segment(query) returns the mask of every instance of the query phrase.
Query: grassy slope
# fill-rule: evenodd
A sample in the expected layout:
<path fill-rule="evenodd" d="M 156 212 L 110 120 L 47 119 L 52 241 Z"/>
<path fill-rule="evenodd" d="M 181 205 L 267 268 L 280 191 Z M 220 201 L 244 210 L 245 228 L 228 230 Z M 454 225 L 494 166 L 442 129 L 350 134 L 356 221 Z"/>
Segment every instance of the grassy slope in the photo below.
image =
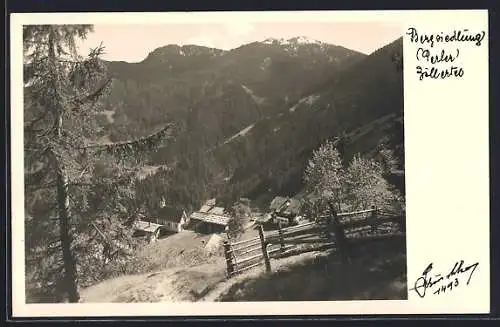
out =
<path fill-rule="evenodd" d="M 209 253 L 204 250 L 204 246 L 208 241 L 211 235 L 201 235 L 188 230 L 181 233 L 176 233 L 161 239 L 154 243 L 148 244 L 141 248 L 137 253 L 134 261 L 130 262 L 127 273 L 132 274 L 138 274 L 154 272 L 173 268 L 184 267 L 191 267 L 206 263 L 218 263 L 222 258 L 221 253 Z"/>
<path fill-rule="evenodd" d="M 369 254 L 354 260 L 351 266 L 342 266 L 335 257 L 334 253 L 308 253 L 272 262 L 273 272 L 269 275 L 262 273 L 262 268 L 246 275 L 239 276 L 233 280 L 225 282 L 204 299 L 210 301 L 232 302 L 237 301 L 324 301 L 347 300 L 394 300 L 407 298 L 406 275 L 406 257 L 403 252 L 396 252 L 383 255 Z"/>
<path fill-rule="evenodd" d="M 150 302 L 207 301 L 253 301 L 304 300 L 397 299 L 406 299 L 406 260 L 404 248 L 401 243 L 374 244 L 359 249 L 357 258 L 349 268 L 339 265 L 334 252 L 313 252 L 271 261 L 273 272 L 265 275 L 261 266 L 228 280 L 225 279 L 225 266 L 221 255 L 207 257 L 192 257 L 191 265 L 179 266 L 180 258 L 171 262 L 172 258 L 180 256 L 175 250 L 168 251 L 169 245 L 177 244 L 185 246 L 191 242 L 201 242 L 189 232 L 184 235 L 180 234 L 161 240 L 143 253 L 143 260 L 153 260 L 152 264 L 141 266 L 143 271 L 149 270 L 157 272 L 123 276 L 108 280 L 83 290 L 82 295 L 83 302 Z"/>
<path fill-rule="evenodd" d="M 203 293 L 206 286 L 211 285 L 224 279 L 224 262 L 221 253 L 208 253 L 203 249 L 209 239 L 210 235 L 200 235 L 190 231 L 183 232 L 171 235 L 159 240 L 154 243 L 146 245 L 137 253 L 135 259 L 129 263 L 125 270 L 125 275 L 110 279 L 82 290 L 82 301 L 87 302 L 146 302 L 169 301 L 193 301 L 198 293 Z"/>

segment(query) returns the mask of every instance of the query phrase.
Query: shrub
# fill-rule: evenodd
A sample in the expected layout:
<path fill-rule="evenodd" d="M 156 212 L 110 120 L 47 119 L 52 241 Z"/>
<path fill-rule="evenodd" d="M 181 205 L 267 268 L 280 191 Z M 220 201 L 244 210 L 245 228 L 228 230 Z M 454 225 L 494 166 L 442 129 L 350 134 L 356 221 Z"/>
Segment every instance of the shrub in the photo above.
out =
<path fill-rule="evenodd" d="M 326 204 L 333 201 L 341 211 L 351 211 L 367 209 L 373 205 L 385 209 L 392 209 L 402 198 L 397 191 L 384 177 L 387 170 L 387 162 L 379 162 L 374 159 L 362 156 L 359 154 L 355 155 L 347 167 L 343 167 L 341 157 L 333 142 L 328 141 L 319 148 L 315 150 L 306 167 L 304 178 L 306 187 L 310 194 L 308 198 L 308 207 L 311 214 L 323 211 L 327 208 Z M 379 157 L 388 158 L 386 149 Z M 391 160 L 389 164 L 395 164 Z"/>

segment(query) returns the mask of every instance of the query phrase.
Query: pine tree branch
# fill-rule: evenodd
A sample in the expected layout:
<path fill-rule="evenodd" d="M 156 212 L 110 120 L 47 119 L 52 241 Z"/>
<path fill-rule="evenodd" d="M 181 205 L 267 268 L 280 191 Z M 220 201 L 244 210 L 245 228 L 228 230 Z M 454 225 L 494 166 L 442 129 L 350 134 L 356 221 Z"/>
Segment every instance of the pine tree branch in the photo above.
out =
<path fill-rule="evenodd" d="M 49 183 L 41 184 L 29 183 L 25 183 L 25 187 L 26 191 L 35 192 L 33 191 L 47 190 L 51 190 L 55 189 L 56 185 L 56 183 L 54 182 L 47 182 Z"/>
<path fill-rule="evenodd" d="M 76 64 L 80 64 L 82 62 L 79 60 L 72 60 L 59 57 L 54 59 L 56 61 L 62 63 Z M 45 62 L 49 60 L 49 57 L 45 56 L 46 57 L 39 57 L 35 59 L 34 59 L 29 63 L 32 65 L 39 64 Z M 36 41 L 32 43 L 36 43 L 39 41 Z"/>
<path fill-rule="evenodd" d="M 145 150 L 150 150 L 160 142 L 166 137 L 172 138 L 173 134 L 175 125 L 172 123 L 168 123 L 160 130 L 147 136 L 139 138 L 135 140 L 108 143 L 92 144 L 87 145 L 81 148 L 84 149 L 95 149 L 99 153 L 105 152 L 109 154 L 115 155 L 119 154 L 133 154 L 138 151 L 141 152 Z"/>
<path fill-rule="evenodd" d="M 112 82 L 112 78 L 108 77 L 102 84 L 93 91 L 89 92 L 86 94 L 82 96 L 76 97 L 70 100 L 72 101 L 72 102 L 80 105 L 83 104 L 94 101 L 97 98 L 102 94 L 108 85 Z"/>
<path fill-rule="evenodd" d="M 121 146 L 125 146 L 130 144 L 139 143 L 144 141 L 153 137 L 155 137 L 162 133 L 163 133 L 174 126 L 174 124 L 170 123 L 166 125 L 162 128 L 162 129 L 147 136 L 139 138 L 135 140 L 127 141 L 123 141 L 107 143 L 91 144 L 88 145 L 83 148 L 99 148 L 108 147 Z"/>

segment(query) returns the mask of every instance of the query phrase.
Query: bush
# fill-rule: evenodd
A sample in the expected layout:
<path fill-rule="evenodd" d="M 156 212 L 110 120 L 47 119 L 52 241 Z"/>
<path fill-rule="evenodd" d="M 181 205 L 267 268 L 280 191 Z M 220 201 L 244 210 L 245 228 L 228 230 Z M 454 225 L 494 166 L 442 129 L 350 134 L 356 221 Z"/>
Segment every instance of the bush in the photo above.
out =
<path fill-rule="evenodd" d="M 238 237 L 240 235 L 244 232 L 244 225 L 249 218 L 251 214 L 251 210 L 249 206 L 243 202 L 239 201 L 232 206 L 228 211 L 231 216 L 231 218 L 228 224 L 228 231 L 229 237 L 234 238 Z"/>
<path fill-rule="evenodd" d="M 326 204 L 330 202 L 335 203 L 341 211 L 353 211 L 367 209 L 373 205 L 383 209 L 391 209 L 398 203 L 403 201 L 399 193 L 385 178 L 386 173 L 394 164 L 393 159 L 380 162 L 372 158 L 364 157 L 359 154 L 355 155 L 346 169 L 342 164 L 341 157 L 333 142 L 328 141 L 315 151 L 306 168 L 304 178 L 306 186 L 309 192 L 308 203 L 310 214 L 321 212 L 327 208 Z M 379 158 L 389 159 L 387 151 L 383 149 L 384 153 L 377 154 Z M 387 167 L 389 162 L 391 166 Z"/>
<path fill-rule="evenodd" d="M 366 209 L 375 204 L 376 208 L 387 209 L 392 208 L 394 203 L 400 200 L 398 193 L 387 181 L 383 176 L 384 170 L 382 166 L 374 160 L 362 157 L 358 154 L 352 160 L 346 172 L 346 189 L 344 202 L 348 210 L 353 211 Z"/>

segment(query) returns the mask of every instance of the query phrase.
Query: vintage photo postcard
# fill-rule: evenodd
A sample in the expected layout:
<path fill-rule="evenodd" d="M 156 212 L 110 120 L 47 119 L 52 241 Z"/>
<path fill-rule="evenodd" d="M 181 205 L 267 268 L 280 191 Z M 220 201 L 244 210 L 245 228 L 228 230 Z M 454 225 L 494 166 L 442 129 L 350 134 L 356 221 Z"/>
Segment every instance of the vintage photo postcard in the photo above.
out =
<path fill-rule="evenodd" d="M 489 292 L 488 19 L 487 11 L 417 11 L 218 12 L 154 13 L 73 13 L 15 14 L 11 15 L 12 259 L 13 317 L 287 315 L 458 313 L 489 313 Z"/>

